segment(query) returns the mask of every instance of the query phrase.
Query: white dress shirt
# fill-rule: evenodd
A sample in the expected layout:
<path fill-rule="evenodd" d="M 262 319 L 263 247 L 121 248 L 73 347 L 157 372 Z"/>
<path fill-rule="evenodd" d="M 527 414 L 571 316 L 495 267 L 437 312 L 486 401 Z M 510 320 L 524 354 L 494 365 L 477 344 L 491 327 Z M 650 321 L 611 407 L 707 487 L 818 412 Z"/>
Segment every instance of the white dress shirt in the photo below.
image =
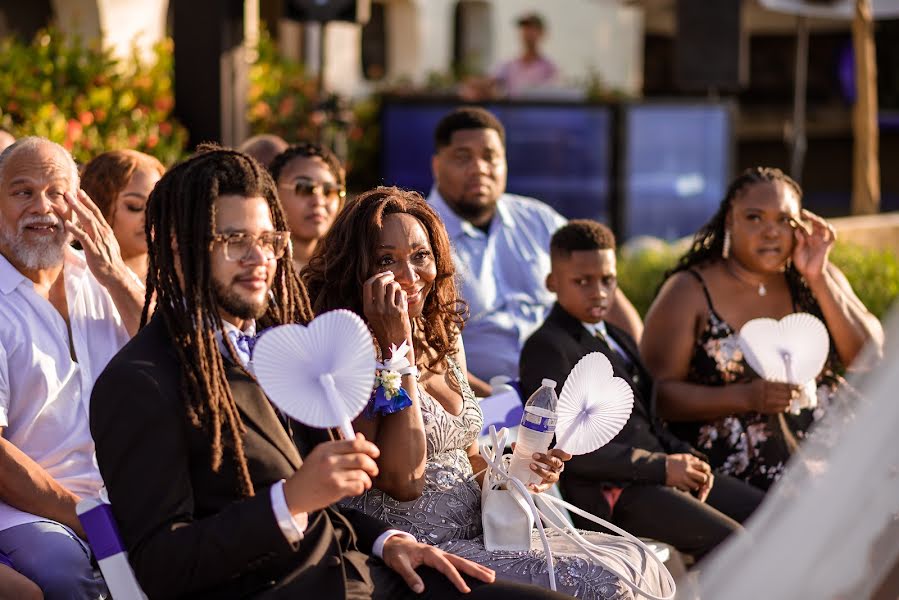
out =
<path fill-rule="evenodd" d="M 305 530 L 308 525 L 308 513 L 304 512 L 292 514 L 289 509 L 284 489 L 285 480 L 279 480 L 270 489 L 270 495 L 273 511 L 281 531 L 289 542 L 295 549 L 304 536 Z M 241 335 L 256 336 L 256 328 L 255 321 L 248 321 L 243 331 L 227 321 L 223 321 L 224 334 L 230 337 L 237 353 L 237 357 L 248 371 L 253 372 L 252 355 L 237 343 L 237 338 Z M 399 530 L 388 530 L 381 534 L 374 542 L 372 554 L 381 559 L 385 541 L 395 535 L 403 535 L 415 540 L 414 536 Z M 221 332 L 216 332 L 217 340 L 223 355 L 229 356 L 223 340 Z"/>
<path fill-rule="evenodd" d="M 110 360 L 130 338 L 108 292 L 91 274 L 81 252 L 66 248 L 63 273 L 72 342 L 77 362 L 72 359 L 66 322 L 55 308 L 35 291 L 33 282 L 20 273 L 6 258 L 0 255 L 0 426 L 4 427 L 3 436 L 42 467 L 60 484 L 80 497 L 96 497 L 103 483 L 93 459 L 94 447 L 89 428 L 89 399 L 94 382 Z M 0 530 L 42 519 L 0 503 Z M 123 401 L 128 400 L 123 389 Z"/>

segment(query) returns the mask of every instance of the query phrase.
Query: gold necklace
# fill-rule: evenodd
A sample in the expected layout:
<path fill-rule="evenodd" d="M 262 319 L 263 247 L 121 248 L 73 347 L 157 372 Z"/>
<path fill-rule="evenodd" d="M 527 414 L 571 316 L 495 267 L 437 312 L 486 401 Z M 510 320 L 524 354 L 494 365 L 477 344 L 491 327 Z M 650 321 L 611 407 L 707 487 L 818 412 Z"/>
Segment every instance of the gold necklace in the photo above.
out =
<path fill-rule="evenodd" d="M 726 270 L 737 280 L 745 284 L 752 286 L 757 286 L 757 292 L 760 297 L 766 296 L 767 290 L 763 282 L 754 282 L 745 278 L 735 271 L 732 268 L 729 261 L 725 260 L 724 262 Z"/>

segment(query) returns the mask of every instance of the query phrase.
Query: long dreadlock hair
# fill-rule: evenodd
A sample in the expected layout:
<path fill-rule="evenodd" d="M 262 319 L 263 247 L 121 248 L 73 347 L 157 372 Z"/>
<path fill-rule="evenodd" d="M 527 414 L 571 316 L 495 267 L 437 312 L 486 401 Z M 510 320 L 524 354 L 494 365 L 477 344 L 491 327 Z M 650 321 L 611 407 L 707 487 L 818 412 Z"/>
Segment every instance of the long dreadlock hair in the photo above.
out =
<path fill-rule="evenodd" d="M 762 183 L 781 182 L 791 187 L 796 193 L 801 204 L 802 190 L 798 183 L 779 169 L 770 167 L 754 167 L 744 171 L 732 181 L 717 211 L 706 224 L 701 227 L 694 236 L 690 249 L 679 258 L 675 266 L 665 273 L 662 283 L 675 273 L 691 269 L 695 266 L 709 263 L 721 259 L 722 253 L 726 219 L 735 198 L 751 186 Z M 798 307 L 823 319 L 819 304 L 798 271 L 788 259 L 785 270 L 785 276 L 789 287 L 796 301 Z"/>
<path fill-rule="evenodd" d="M 204 144 L 196 154 L 170 169 L 156 185 L 149 198 L 145 226 L 149 256 L 146 299 L 140 326 L 148 323 L 150 299 L 156 295 L 154 315 L 162 318 L 175 347 L 182 370 L 184 400 L 190 422 L 211 434 L 211 466 L 214 472 L 221 468 L 224 444 L 229 446 L 237 465 L 241 494 L 252 496 L 254 492 L 243 447 L 244 428 L 228 384 L 223 359 L 213 333 L 223 327 L 213 289 L 210 255 L 213 245 L 216 198 L 223 195 L 264 198 L 268 202 L 275 230 L 286 231 L 288 226 L 271 177 L 254 159 L 235 151 Z M 306 323 L 312 319 L 309 301 L 288 254 L 278 261 L 268 306 L 259 327 L 289 323 Z M 233 359 L 237 354 L 227 338 L 226 343 Z"/>

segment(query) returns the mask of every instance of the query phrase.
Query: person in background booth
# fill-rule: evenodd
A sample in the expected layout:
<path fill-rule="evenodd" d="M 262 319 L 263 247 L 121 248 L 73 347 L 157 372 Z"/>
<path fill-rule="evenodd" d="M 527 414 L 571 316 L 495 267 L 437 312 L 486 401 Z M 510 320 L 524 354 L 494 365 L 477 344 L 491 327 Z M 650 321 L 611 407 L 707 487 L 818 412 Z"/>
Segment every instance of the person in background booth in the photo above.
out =
<path fill-rule="evenodd" d="M 163 165 L 154 157 L 132 150 L 116 150 L 101 154 L 90 161 L 82 170 L 82 187 L 100 209 L 106 221 L 110 224 L 120 247 L 123 260 L 143 286 L 146 279 L 148 254 L 144 224 L 146 205 L 151 191 L 165 171 Z"/>
<path fill-rule="evenodd" d="M 640 351 L 659 385 L 658 409 L 674 431 L 707 455 L 717 472 L 732 475 L 765 490 L 777 480 L 796 445 L 826 411 L 843 379 L 839 373 L 854 363 L 867 343 L 878 355 L 883 343 L 883 327 L 856 296 L 844 274 L 828 260 L 836 232 L 826 221 L 801 207 L 802 193 L 798 184 L 776 168 L 747 169 L 732 182 L 715 215 L 696 234 L 691 248 L 670 271 L 648 313 Z M 748 320 L 764 317 L 779 319 L 793 312 L 809 312 L 824 321 L 830 337 L 830 355 L 816 382 L 817 408 L 803 410 L 797 415 L 786 411 L 802 391 L 796 386 L 762 380 L 749 368 L 737 343 L 738 332 Z"/>

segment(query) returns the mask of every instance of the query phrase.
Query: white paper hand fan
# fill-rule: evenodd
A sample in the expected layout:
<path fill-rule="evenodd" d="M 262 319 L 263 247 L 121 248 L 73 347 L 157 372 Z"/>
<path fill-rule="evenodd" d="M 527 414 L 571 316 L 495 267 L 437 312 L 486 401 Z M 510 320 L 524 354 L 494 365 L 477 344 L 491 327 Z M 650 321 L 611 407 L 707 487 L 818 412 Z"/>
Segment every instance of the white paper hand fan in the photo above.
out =
<path fill-rule="evenodd" d="M 634 396 L 631 387 L 624 379 L 613 376 L 613 369 L 607 357 L 601 353 L 595 352 L 583 357 L 576 365 L 567 378 L 557 405 L 556 446 L 569 453 L 576 455 L 589 453 L 599 448 L 614 438 L 627 422 L 633 407 Z"/>
<path fill-rule="evenodd" d="M 253 355 L 254 372 L 264 391 L 275 405 L 289 416 L 311 427 L 322 428 L 338 427 L 346 440 L 355 438 L 351 422 L 365 407 L 370 397 L 374 385 L 376 357 L 372 337 L 365 323 L 354 313 L 344 310 L 336 310 L 320 315 L 307 326 L 294 324 L 275 327 L 263 333 L 256 344 Z"/>
<path fill-rule="evenodd" d="M 817 376 L 823 367 L 829 351 L 829 337 L 825 326 L 819 319 L 809 313 L 792 313 L 779 321 L 768 318 L 761 318 L 748 321 L 740 331 L 738 338 L 739 345 L 748 364 L 765 380 L 803 385 Z"/>
<path fill-rule="evenodd" d="M 738 338 L 738 344 L 747 362 L 758 375 L 767 381 L 788 383 L 803 386 L 801 397 L 793 402 L 790 410 L 796 414 L 802 408 L 814 407 L 817 403 L 813 382 L 825 364 L 829 351 L 829 338 L 825 325 L 816 317 L 807 313 L 793 313 L 780 320 L 765 318 L 753 319 L 746 323 L 740 331 Z"/>

